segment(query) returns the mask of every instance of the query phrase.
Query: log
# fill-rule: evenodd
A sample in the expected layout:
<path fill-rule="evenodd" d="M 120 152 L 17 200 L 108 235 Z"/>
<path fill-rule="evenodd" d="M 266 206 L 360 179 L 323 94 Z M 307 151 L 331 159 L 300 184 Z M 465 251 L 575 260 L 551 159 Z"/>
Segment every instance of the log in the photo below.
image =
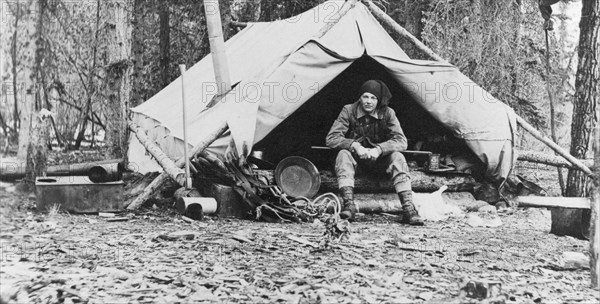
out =
<path fill-rule="evenodd" d="M 471 175 L 459 173 L 449 173 L 437 174 L 427 173 L 420 171 L 410 171 L 412 189 L 416 192 L 432 192 L 437 190 L 447 184 L 449 192 L 466 191 L 472 191 L 474 187 L 478 184 Z M 360 193 L 394 193 L 394 188 L 392 181 L 384 176 L 364 176 L 358 175 L 355 180 L 355 192 Z M 320 193 L 329 192 L 338 193 L 338 188 L 337 179 L 332 171 L 320 170 L 321 180 Z M 254 170 L 258 174 L 264 176 L 268 179 L 271 184 L 275 184 L 272 170 Z"/>
<path fill-rule="evenodd" d="M 154 181 L 147 186 L 144 190 L 136 199 L 131 202 L 127 208 L 129 210 L 135 210 L 139 208 L 145 201 L 149 199 L 154 192 L 161 187 L 164 182 L 167 181 L 170 176 L 166 173 L 162 172 Z M 196 146 L 195 146 L 191 155 L 195 155 L 201 152 L 224 133 L 227 128 L 227 124 L 225 120 L 212 126 L 214 129 L 210 131 L 207 137 Z M 182 157 L 175 163 L 179 168 L 183 167 L 185 163 L 185 159 Z"/>
<path fill-rule="evenodd" d="M 146 149 L 157 161 L 166 173 L 181 186 L 185 186 L 185 172 L 178 167 L 158 146 L 149 138 L 144 130 L 136 124 L 131 121 L 128 121 L 129 130 L 133 131 L 136 136 L 140 142 Z"/>
<path fill-rule="evenodd" d="M 581 209 L 590 209 L 590 199 L 583 197 L 555 197 L 533 196 L 518 196 L 517 199 L 519 207 L 527 207 L 550 208 L 558 208 Z"/>
<path fill-rule="evenodd" d="M 363 0 L 363 3 L 365 3 L 374 16 L 381 20 L 398 34 L 412 42 L 417 48 L 437 61 L 448 62 L 434 52 L 428 47 L 397 23 L 370 0 Z M 551 140 L 544 136 L 537 130 L 521 117 L 515 114 L 517 122 L 528 132 L 537 139 L 541 141 L 552 149 L 558 154 L 563 157 L 576 167 L 587 174 L 592 176 L 592 172 L 590 169 Z"/>
<path fill-rule="evenodd" d="M 357 193 L 354 197 L 354 201 L 358 208 L 359 212 L 367 214 L 378 214 L 382 213 L 395 214 L 402 214 L 402 206 L 396 194 L 373 194 Z"/>
<path fill-rule="evenodd" d="M 591 288 L 600 289 L 600 265 L 599 261 L 600 255 L 600 223 L 599 225 L 600 217 L 600 126 L 596 126 L 594 135 L 594 155 L 595 169 L 594 167 L 595 174 L 591 194 L 591 216 L 590 239 L 590 260 L 591 282 Z"/>
<path fill-rule="evenodd" d="M 473 188 L 478 184 L 471 175 L 459 173 L 447 173 L 439 174 L 427 173 L 420 171 L 410 171 L 412 190 L 416 192 L 433 192 L 445 185 L 449 187 L 447 191 L 453 192 L 460 191 L 473 191 Z M 355 179 L 355 191 L 369 193 L 393 193 L 395 190 L 392 182 L 388 177 L 358 176 Z M 320 192 L 338 192 L 338 187 L 337 179 L 333 173 L 326 171 L 321 171 L 321 185 Z"/>
<path fill-rule="evenodd" d="M 538 163 L 544 164 L 557 167 L 561 167 L 573 169 L 581 169 L 575 166 L 571 163 L 567 161 L 563 158 L 548 154 L 534 151 L 516 151 L 517 155 L 518 155 L 517 160 Z M 587 159 L 583 160 L 580 160 L 585 166 L 590 167 L 593 165 L 593 159 Z"/>

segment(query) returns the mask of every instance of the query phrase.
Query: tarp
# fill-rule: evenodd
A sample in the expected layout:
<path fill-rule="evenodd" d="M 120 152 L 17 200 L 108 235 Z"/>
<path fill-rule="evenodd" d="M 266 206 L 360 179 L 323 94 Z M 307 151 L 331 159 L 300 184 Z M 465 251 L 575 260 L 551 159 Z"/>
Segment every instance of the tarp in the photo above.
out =
<path fill-rule="evenodd" d="M 360 1 L 322 37 L 316 37 L 346 1 L 328 1 L 300 15 L 280 21 L 251 24 L 226 42 L 231 80 L 236 86 L 215 106 L 206 108 L 216 92 L 211 55 L 206 56 L 185 73 L 188 120 L 188 142 L 192 147 L 206 137 L 211 125 L 227 119 L 229 131 L 206 149 L 213 154 L 223 154 L 233 141 L 239 153 L 243 153 L 242 147 L 246 146 L 248 150 L 353 63 L 365 54 L 380 63 L 399 85 L 405 90 L 432 116 L 453 132 L 455 136 L 465 140 L 468 146 L 487 167 L 486 176 L 493 180 L 501 180 L 507 176 L 514 162 L 513 139 L 516 122 L 513 111 L 496 99 L 460 72 L 455 66 L 445 63 L 410 59 Z M 142 126 L 167 154 L 174 159 L 183 156 L 182 127 L 181 78 L 178 78 L 146 102 L 132 109 L 134 122 Z M 129 160 L 138 171 L 143 172 L 160 170 L 159 166 L 150 158 L 135 137 L 131 136 Z"/>

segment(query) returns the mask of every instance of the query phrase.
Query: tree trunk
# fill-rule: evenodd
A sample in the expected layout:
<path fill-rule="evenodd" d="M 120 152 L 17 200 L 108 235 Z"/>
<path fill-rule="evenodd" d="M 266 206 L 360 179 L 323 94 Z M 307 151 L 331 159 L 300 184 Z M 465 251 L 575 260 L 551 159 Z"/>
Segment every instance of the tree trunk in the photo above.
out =
<path fill-rule="evenodd" d="M 88 120 L 94 122 L 88 119 L 91 112 L 93 99 L 92 98 L 96 91 L 95 79 L 94 78 L 94 73 L 89 73 L 87 81 L 87 88 L 86 92 L 87 96 L 87 100 L 86 105 L 81 112 L 79 123 L 80 129 L 76 137 L 76 141 L 73 149 L 79 149 L 82 141 L 85 139 L 85 134 L 87 127 Z M 92 48 L 92 69 L 95 69 L 97 65 L 98 41 L 100 21 L 100 1 L 98 0 L 96 6 L 95 35 L 94 44 Z"/>
<path fill-rule="evenodd" d="M 591 149 L 591 136 L 593 128 L 598 124 L 598 116 L 595 117 L 595 111 L 600 101 L 600 93 L 597 88 L 600 81 L 600 67 L 599 62 L 600 43 L 599 39 L 600 21 L 600 1 L 588 0 L 583 0 L 582 13 L 580 24 L 580 36 L 578 52 L 579 59 L 576 80 L 576 86 L 575 100 L 571 130 L 571 147 L 570 154 L 584 160 Z M 551 233 L 559 235 L 571 235 L 577 237 L 584 237 L 589 228 L 590 213 L 585 211 L 577 211 L 565 209 L 552 210 L 552 224 Z M 569 170 L 567 180 L 566 195 L 574 197 L 590 196 L 586 187 L 591 182 L 585 173 L 575 170 Z"/>
<path fill-rule="evenodd" d="M 126 158 L 127 152 L 127 141 L 128 137 L 127 118 L 129 107 L 131 88 L 131 84 L 132 64 L 130 59 L 131 55 L 132 35 L 132 22 L 133 0 L 123 0 L 121 1 L 111 1 L 101 2 L 101 5 L 106 6 L 102 10 L 103 20 L 106 20 L 105 33 L 106 53 L 105 57 L 106 61 L 106 65 L 104 84 L 104 91 L 106 95 L 106 109 L 107 119 L 106 144 L 108 157 L 115 158 Z"/>
<path fill-rule="evenodd" d="M 13 130 L 18 133 L 19 131 L 19 124 L 20 120 L 18 102 L 18 92 L 19 92 L 17 79 L 18 75 L 17 71 L 18 61 L 17 57 L 18 27 L 19 21 L 21 17 L 20 11 L 20 6 L 18 1 L 15 6 L 14 29 L 13 36 L 11 42 L 11 56 L 12 66 L 11 70 L 12 74 L 13 94 L 13 100 L 14 104 L 13 113 Z M 19 159 L 23 158 L 20 155 Z"/>
<path fill-rule="evenodd" d="M 160 70 L 162 82 L 162 86 L 165 87 L 170 83 L 169 71 L 170 59 L 170 33 L 169 10 L 169 5 L 159 5 L 159 15 L 160 31 L 159 35 L 160 55 Z"/>
<path fill-rule="evenodd" d="M 145 47 L 143 39 L 145 28 L 144 18 L 146 7 L 146 0 L 134 0 L 133 17 L 132 44 L 133 67 L 132 68 L 132 89 L 130 99 L 131 103 L 130 106 L 134 107 L 146 100 L 145 96 L 142 96 L 142 87 L 144 86 L 143 71 L 144 65 L 143 58 Z"/>
<path fill-rule="evenodd" d="M 590 201 L 591 205 L 591 220 L 590 235 L 591 233 L 590 242 L 590 263 L 592 288 L 600 289 L 600 222 L 599 224 L 600 218 L 600 126 L 596 126 L 595 131 L 595 145 L 594 149 L 595 151 L 595 175 L 594 184 L 592 188 L 592 193 Z M 600 107 L 596 111 L 596 115 L 600 116 Z"/>
<path fill-rule="evenodd" d="M 25 106 L 23 108 L 26 119 L 21 121 L 22 125 L 20 137 L 23 135 L 27 137 L 26 156 L 26 173 L 25 184 L 32 190 L 37 176 L 45 176 L 47 159 L 46 160 L 47 150 L 48 132 L 50 126 L 48 116 L 44 111 L 35 111 L 36 105 L 41 105 L 43 90 L 37 83 L 41 83 L 40 76 L 44 54 L 44 50 L 42 41 L 43 33 L 43 16 L 45 5 L 45 1 L 41 0 L 37 0 L 29 4 L 37 7 L 31 11 L 35 15 L 30 17 L 35 21 L 35 29 L 31 35 L 33 42 L 30 47 L 33 47 L 33 64 L 30 71 L 29 79 L 31 83 L 28 87 L 28 95 Z M 19 146 L 23 144 L 20 141 Z"/>
<path fill-rule="evenodd" d="M 42 112 L 37 112 L 32 116 L 33 118 L 31 131 L 31 135 L 27 151 L 27 160 L 25 181 L 30 186 L 34 185 L 36 177 L 41 176 L 46 176 L 47 168 L 47 143 L 50 127 L 50 120 L 49 116 Z"/>
<path fill-rule="evenodd" d="M 19 130 L 17 158 L 22 162 L 26 162 L 29 143 L 32 120 L 32 115 L 35 108 L 36 78 L 36 41 L 38 38 L 37 30 L 38 26 L 38 18 L 41 19 L 41 15 L 33 15 L 40 12 L 33 8 L 35 1 L 21 1 L 16 3 L 16 10 L 21 12 L 20 16 L 29 28 L 19 42 L 15 33 L 15 44 L 13 50 L 13 56 L 21 56 L 22 60 L 15 63 L 22 67 L 21 73 L 13 75 L 16 79 L 15 86 L 15 96 L 19 94 L 21 98 L 21 110 L 19 114 Z M 22 45 L 22 48 L 17 49 L 18 45 Z M 17 103 L 17 97 L 14 102 Z M 16 68 L 13 68 L 16 73 Z"/>

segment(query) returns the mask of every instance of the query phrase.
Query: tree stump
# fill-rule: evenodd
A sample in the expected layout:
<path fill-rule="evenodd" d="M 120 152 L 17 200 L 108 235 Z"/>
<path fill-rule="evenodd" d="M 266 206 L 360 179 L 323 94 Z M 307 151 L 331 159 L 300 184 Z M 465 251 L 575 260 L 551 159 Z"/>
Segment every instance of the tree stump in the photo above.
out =
<path fill-rule="evenodd" d="M 581 239 L 587 239 L 589 235 L 590 221 L 590 210 L 560 208 L 553 208 L 551 211 L 551 229 L 550 233 L 560 236 L 566 235 Z"/>

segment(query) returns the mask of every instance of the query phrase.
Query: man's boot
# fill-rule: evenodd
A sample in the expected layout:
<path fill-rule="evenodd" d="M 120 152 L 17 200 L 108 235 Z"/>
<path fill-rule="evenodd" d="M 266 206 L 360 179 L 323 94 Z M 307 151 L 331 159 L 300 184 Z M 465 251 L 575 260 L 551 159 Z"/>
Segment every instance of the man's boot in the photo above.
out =
<path fill-rule="evenodd" d="M 346 186 L 340 188 L 343 202 L 342 203 L 342 209 L 340 213 L 340 219 L 346 219 L 350 221 L 354 219 L 357 209 L 353 199 L 353 187 Z"/>
<path fill-rule="evenodd" d="M 409 191 L 403 191 L 398 193 L 399 198 L 402 205 L 403 212 L 402 223 L 406 223 L 410 225 L 416 226 L 420 226 L 424 225 L 424 221 L 420 218 L 414 205 L 412 201 L 412 191 L 408 190 Z"/>

